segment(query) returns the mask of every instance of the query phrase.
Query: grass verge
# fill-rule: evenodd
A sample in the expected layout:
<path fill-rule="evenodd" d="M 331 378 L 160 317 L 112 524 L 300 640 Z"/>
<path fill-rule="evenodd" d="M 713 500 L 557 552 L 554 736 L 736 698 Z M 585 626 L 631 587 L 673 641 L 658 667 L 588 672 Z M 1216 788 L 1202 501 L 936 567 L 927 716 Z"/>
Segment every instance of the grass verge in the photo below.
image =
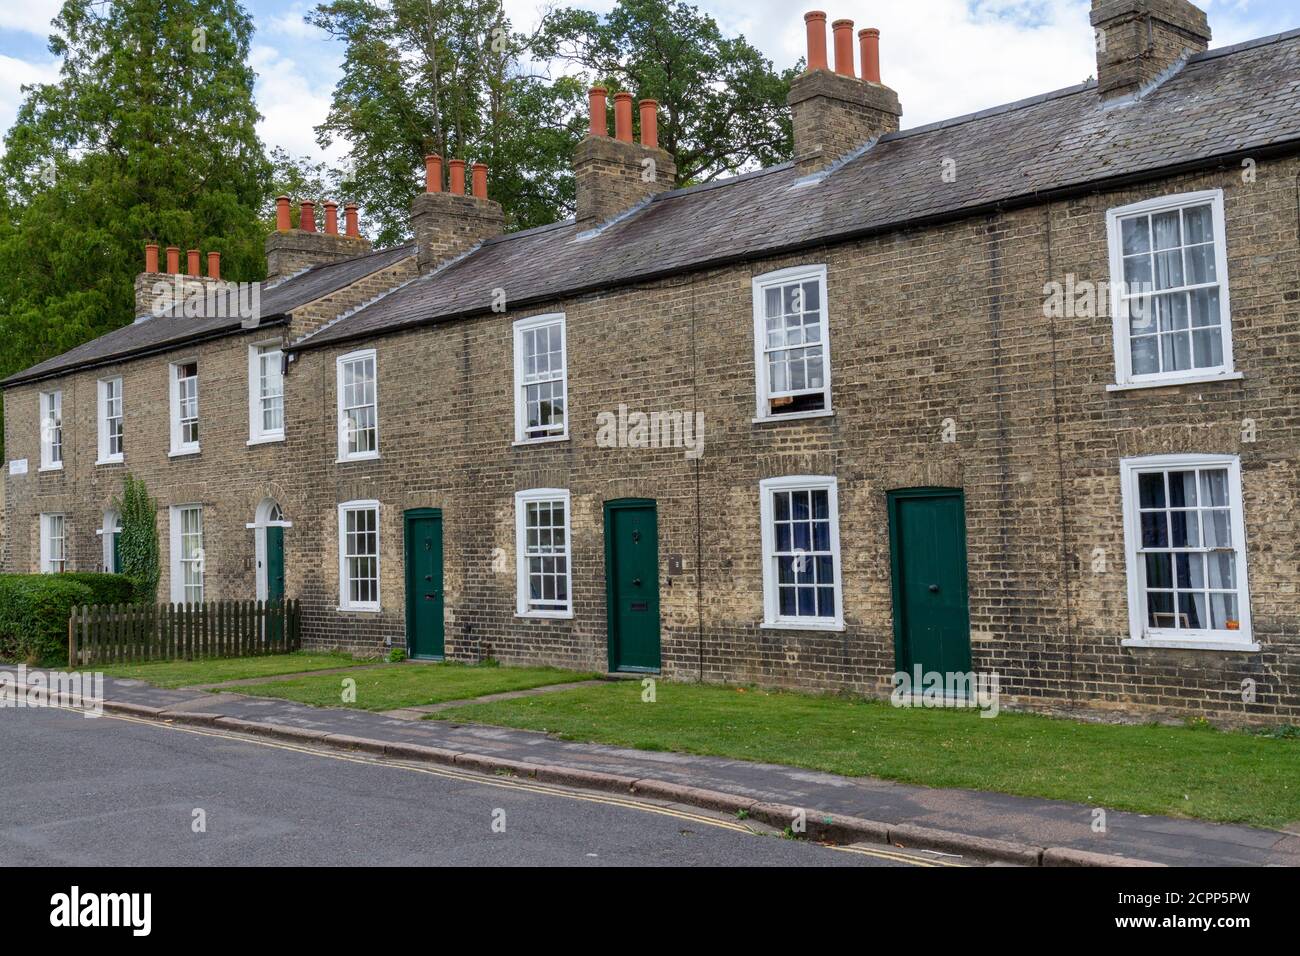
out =
<path fill-rule="evenodd" d="M 267 684 L 239 688 L 240 693 L 280 698 L 320 707 L 350 707 L 378 711 L 424 705 L 594 678 L 596 675 L 556 669 L 439 663 L 435 664 L 399 664 L 343 675 L 308 676 Z M 343 700 L 343 677 L 356 680 L 355 701 Z"/>
<path fill-rule="evenodd" d="M 1199 727 L 1108 725 L 1008 712 L 987 720 L 973 710 L 901 709 L 882 701 L 658 681 L 655 703 L 643 703 L 640 682 L 620 682 L 503 702 L 466 705 L 435 715 L 431 719 L 482 723 L 548 732 L 564 738 L 659 751 L 675 751 L 789 765 L 853 776 L 870 776 L 935 787 L 976 789 L 1078 802 L 1115 809 L 1275 827 L 1300 820 L 1300 740 Z"/>
<path fill-rule="evenodd" d="M 352 666 L 374 662 L 357 660 L 346 654 L 332 653 L 294 652 L 289 654 L 191 661 L 175 661 L 112 665 L 91 667 L 85 670 L 100 671 L 110 677 L 138 679 L 162 688 L 172 688 L 225 681 Z"/>

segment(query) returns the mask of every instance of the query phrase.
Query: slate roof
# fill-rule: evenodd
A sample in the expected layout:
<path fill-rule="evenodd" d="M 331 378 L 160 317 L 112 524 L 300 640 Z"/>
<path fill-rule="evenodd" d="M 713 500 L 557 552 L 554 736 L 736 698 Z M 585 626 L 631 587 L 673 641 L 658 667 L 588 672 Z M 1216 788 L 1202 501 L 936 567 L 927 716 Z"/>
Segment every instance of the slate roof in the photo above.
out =
<path fill-rule="evenodd" d="M 175 315 L 147 316 L 7 378 L 0 385 L 5 387 L 64 373 L 78 368 L 100 366 L 138 355 L 161 351 L 232 333 L 242 327 L 237 308 L 223 307 L 224 317 Z M 262 288 L 260 299 L 261 326 L 283 323 L 293 310 L 353 283 L 414 253 L 414 245 L 408 244 L 332 263 L 312 267 L 274 284 Z"/>
<path fill-rule="evenodd" d="M 572 221 L 490 239 L 469 254 L 316 331 L 294 346 L 298 351 L 487 311 L 495 288 L 505 288 L 511 308 L 598 289 L 845 239 L 969 216 L 992 208 L 1029 204 L 1111 183 L 1161 175 L 1231 157 L 1300 151 L 1300 30 L 1295 31 L 1199 54 L 1138 98 L 1104 103 L 1096 94 L 1096 81 L 972 115 L 886 135 L 818 176 L 805 177 L 790 163 L 708 185 L 663 193 L 585 238 Z M 942 160 L 956 161 L 956 182 L 941 182 Z"/>

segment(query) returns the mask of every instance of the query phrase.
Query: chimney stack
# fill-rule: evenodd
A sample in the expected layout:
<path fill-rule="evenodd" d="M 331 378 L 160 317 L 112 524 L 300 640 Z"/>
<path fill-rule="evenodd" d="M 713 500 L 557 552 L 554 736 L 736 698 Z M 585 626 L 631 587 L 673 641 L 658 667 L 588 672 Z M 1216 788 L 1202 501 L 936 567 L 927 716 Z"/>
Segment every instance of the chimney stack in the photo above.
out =
<path fill-rule="evenodd" d="M 201 254 L 199 249 L 186 249 L 186 271 L 182 273 L 180 267 L 180 249 L 175 246 L 167 246 L 165 271 L 160 270 L 158 243 L 145 243 L 145 258 L 143 271 L 137 274 L 134 285 L 136 317 L 164 315 L 176 302 L 196 291 L 220 281 L 219 252 L 207 253 L 208 273 L 205 277 L 200 271 Z"/>
<path fill-rule="evenodd" d="M 1092 0 L 1090 19 L 1095 31 L 1098 91 L 1104 100 L 1133 94 L 1154 81 L 1184 57 L 1207 50 L 1212 35 L 1205 12 L 1187 0 Z"/>
<path fill-rule="evenodd" d="M 466 160 L 454 158 L 448 162 L 450 185 L 449 191 L 441 191 L 441 158 L 435 155 L 426 156 L 426 190 L 415 197 L 411 207 L 411 228 L 417 243 L 417 259 L 420 272 L 426 273 L 464 253 L 483 240 L 502 234 L 504 230 L 504 213 L 500 204 L 488 198 L 487 164 L 475 162 L 471 169 L 470 195 L 466 190 Z"/>
<path fill-rule="evenodd" d="M 361 237 L 356 227 L 356 204 L 345 205 L 346 235 L 338 235 L 337 201 L 325 200 L 325 227 L 323 232 L 316 229 L 314 199 L 300 199 L 299 228 L 292 228 L 290 222 L 291 199 L 287 196 L 279 196 L 276 202 L 276 231 L 268 235 L 265 243 L 268 281 L 286 277 L 311 267 L 354 257 L 371 251 L 371 243 Z"/>
<path fill-rule="evenodd" d="M 896 92 L 880 82 L 879 49 L 879 31 L 871 27 L 858 32 L 862 61 L 862 80 L 854 69 L 853 20 L 841 19 L 833 22 L 835 62 L 834 72 L 828 67 L 826 56 L 826 13 L 813 10 L 805 15 L 808 50 L 806 71 L 793 81 L 788 99 L 792 111 L 796 161 L 807 173 L 820 170 L 874 138 L 898 130 L 902 111 Z"/>
<path fill-rule="evenodd" d="M 676 168 L 673 157 L 658 145 L 657 104 L 653 99 L 643 99 L 640 104 L 641 142 L 633 142 L 633 98 L 630 92 L 615 93 L 615 137 L 609 137 L 605 104 L 606 90 L 596 86 L 589 93 L 589 134 L 577 147 L 574 157 L 576 185 L 577 224 L 583 228 L 592 228 L 629 209 L 647 197 L 676 187 Z"/>

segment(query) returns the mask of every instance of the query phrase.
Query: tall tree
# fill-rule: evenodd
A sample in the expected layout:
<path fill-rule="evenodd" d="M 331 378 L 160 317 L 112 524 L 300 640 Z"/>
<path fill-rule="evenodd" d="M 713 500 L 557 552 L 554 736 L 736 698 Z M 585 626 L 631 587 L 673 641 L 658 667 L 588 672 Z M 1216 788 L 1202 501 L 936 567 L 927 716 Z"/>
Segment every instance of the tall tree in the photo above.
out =
<path fill-rule="evenodd" d="M 344 44 L 343 76 L 334 89 L 330 113 L 317 132 L 323 147 L 338 137 L 352 146 L 347 165 L 350 197 L 360 202 L 377 228 L 376 241 L 387 244 L 407 236 L 409 204 L 419 187 L 425 153 L 488 163 L 491 170 L 490 194 L 505 205 L 511 229 L 552 221 L 558 211 L 572 205 L 572 179 L 566 176 L 570 153 L 581 134 L 579 108 L 583 98 L 582 83 L 568 77 L 552 83 L 532 72 L 526 58 L 531 39 L 513 31 L 499 0 L 393 0 L 381 5 L 369 0 L 331 0 L 318 6 L 307 19 Z"/>
<path fill-rule="evenodd" d="M 66 0 L 53 24 L 48 49 L 63 61 L 57 82 L 27 87 L 0 165 L 0 373 L 8 374 L 133 320 L 133 285 L 146 241 L 223 252 L 223 275 L 251 280 L 264 274 L 258 216 L 270 169 L 255 131 L 254 74 L 247 62 L 253 27 L 248 13 L 234 0 Z"/>
<path fill-rule="evenodd" d="M 585 10 L 568 8 L 555 11 L 547 18 L 535 46 L 536 56 L 555 59 L 583 71 L 586 78 L 602 81 L 611 88 L 658 100 L 663 116 L 660 129 L 660 145 L 675 156 L 679 186 L 708 181 L 718 177 L 785 161 L 793 155 L 793 134 L 786 100 L 796 67 L 777 74 L 769 61 L 742 36 L 725 37 L 714 19 L 681 0 L 620 0 L 605 17 Z"/>

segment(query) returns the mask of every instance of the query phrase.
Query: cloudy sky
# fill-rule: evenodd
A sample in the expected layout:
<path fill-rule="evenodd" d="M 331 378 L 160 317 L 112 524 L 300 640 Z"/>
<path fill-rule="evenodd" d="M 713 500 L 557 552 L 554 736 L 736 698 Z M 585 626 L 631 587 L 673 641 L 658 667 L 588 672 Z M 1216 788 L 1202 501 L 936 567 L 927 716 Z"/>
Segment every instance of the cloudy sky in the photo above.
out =
<path fill-rule="evenodd" d="M 903 127 L 914 126 L 982 109 L 1080 82 L 1095 72 L 1087 0 L 832 0 L 795 6 L 784 0 L 696 0 L 696 5 L 714 16 L 726 33 L 743 33 L 780 67 L 791 65 L 804 52 L 803 9 L 826 9 L 829 19 L 852 18 L 858 27 L 875 26 L 881 30 L 882 79 L 897 91 L 904 106 Z M 322 157 L 311 128 L 324 118 L 341 57 L 339 46 L 302 20 L 313 4 L 307 0 L 243 0 L 257 26 L 251 55 L 257 75 L 257 104 L 264 117 L 259 130 L 268 146 L 281 146 L 298 155 L 337 160 L 346 147 L 337 143 Z M 54 79 L 59 65 L 46 48 L 47 27 L 62 0 L 3 0 L 0 4 L 0 131 L 11 126 L 21 96 L 20 85 Z M 1206 0 L 1216 47 L 1300 27 L 1295 0 Z M 504 0 L 516 26 L 535 23 L 542 0 Z M 603 11 L 612 7 L 612 0 L 558 0 L 568 4 Z"/>

